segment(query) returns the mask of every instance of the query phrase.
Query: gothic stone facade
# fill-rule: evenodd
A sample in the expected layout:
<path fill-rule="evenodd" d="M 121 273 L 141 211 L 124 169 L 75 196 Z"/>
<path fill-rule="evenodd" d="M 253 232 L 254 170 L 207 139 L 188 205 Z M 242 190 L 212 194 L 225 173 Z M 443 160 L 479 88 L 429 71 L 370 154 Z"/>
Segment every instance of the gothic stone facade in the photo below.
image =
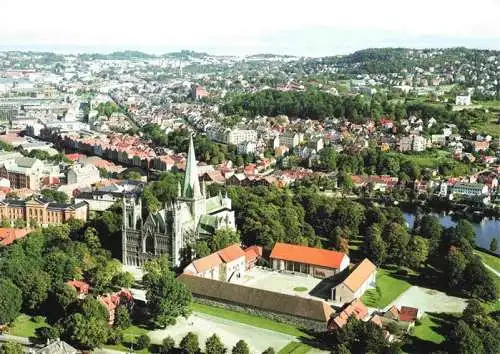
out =
<path fill-rule="evenodd" d="M 181 251 L 191 242 L 199 238 L 209 237 L 217 230 L 221 228 L 235 228 L 235 222 L 234 213 L 231 209 L 231 199 L 221 195 L 209 197 L 206 192 L 203 184 L 200 189 L 192 138 L 189 149 L 183 188 L 179 185 L 177 198 L 163 209 L 149 214 L 145 220 L 141 219 L 142 207 L 140 197 L 132 195 L 124 197 L 123 202 L 122 243 L 122 260 L 125 265 L 140 266 L 146 261 L 164 254 L 169 254 L 172 266 L 180 266 Z"/>

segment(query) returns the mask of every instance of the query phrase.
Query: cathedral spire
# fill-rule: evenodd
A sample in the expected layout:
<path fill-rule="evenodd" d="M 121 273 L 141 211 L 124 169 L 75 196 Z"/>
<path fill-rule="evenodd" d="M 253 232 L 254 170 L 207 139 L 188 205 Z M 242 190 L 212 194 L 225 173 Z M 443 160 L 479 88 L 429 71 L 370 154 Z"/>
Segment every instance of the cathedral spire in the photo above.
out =
<path fill-rule="evenodd" d="M 185 198 L 199 198 L 201 195 L 198 175 L 197 171 L 196 160 L 195 156 L 193 138 L 190 134 L 190 140 L 185 172 L 184 183 L 182 196 Z"/>

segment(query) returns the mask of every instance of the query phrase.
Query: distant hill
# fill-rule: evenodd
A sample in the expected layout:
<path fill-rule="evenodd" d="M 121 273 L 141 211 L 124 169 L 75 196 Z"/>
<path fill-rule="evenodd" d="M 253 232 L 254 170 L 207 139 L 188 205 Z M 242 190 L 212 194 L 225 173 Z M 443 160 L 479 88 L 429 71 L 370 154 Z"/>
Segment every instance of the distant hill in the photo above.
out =
<path fill-rule="evenodd" d="M 95 53 L 90 53 L 80 54 L 78 58 L 87 59 L 113 60 L 118 60 L 141 59 L 151 59 L 157 57 L 154 55 L 138 51 L 126 50 L 128 51 L 117 51 L 109 54 Z"/>
<path fill-rule="evenodd" d="M 178 52 L 173 52 L 167 53 L 161 56 L 161 57 L 172 58 L 184 59 L 191 58 L 205 58 L 211 56 L 210 54 L 203 52 L 199 52 L 188 50 L 182 50 Z"/>

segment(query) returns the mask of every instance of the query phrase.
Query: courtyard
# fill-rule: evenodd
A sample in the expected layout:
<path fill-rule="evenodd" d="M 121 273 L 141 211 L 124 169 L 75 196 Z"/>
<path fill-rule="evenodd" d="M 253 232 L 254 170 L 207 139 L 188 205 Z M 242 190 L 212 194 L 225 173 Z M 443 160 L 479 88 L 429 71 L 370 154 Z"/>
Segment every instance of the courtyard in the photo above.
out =
<path fill-rule="evenodd" d="M 311 276 L 300 274 L 295 274 L 275 271 L 257 267 L 248 271 L 240 282 L 242 285 L 285 294 L 325 300 L 329 300 L 332 287 L 336 284 L 330 279 L 319 279 Z"/>
<path fill-rule="evenodd" d="M 243 339 L 248 343 L 251 353 L 261 353 L 270 346 L 277 352 L 286 346 L 291 342 L 298 339 L 294 336 L 290 335 L 268 330 L 221 318 L 199 313 L 195 313 L 187 318 L 178 318 L 176 324 L 163 330 L 155 330 L 148 333 L 153 343 L 161 343 L 164 338 L 168 336 L 172 337 L 177 345 L 187 333 L 191 331 L 199 336 L 200 345 L 202 350 L 204 349 L 204 343 L 212 334 L 216 333 L 227 348 L 232 348 L 238 340 Z"/>
<path fill-rule="evenodd" d="M 466 299 L 448 295 L 443 292 L 431 289 L 416 286 L 412 286 L 391 303 L 388 307 L 395 305 L 398 307 L 403 306 L 407 306 L 419 308 L 421 311 L 431 313 L 461 313 L 467 305 L 467 301 Z"/>

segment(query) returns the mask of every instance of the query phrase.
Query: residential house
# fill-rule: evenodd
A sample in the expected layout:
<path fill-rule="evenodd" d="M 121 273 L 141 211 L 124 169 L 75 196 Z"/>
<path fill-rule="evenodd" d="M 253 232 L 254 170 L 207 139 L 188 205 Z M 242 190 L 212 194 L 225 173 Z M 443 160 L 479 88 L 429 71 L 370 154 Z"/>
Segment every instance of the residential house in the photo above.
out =
<path fill-rule="evenodd" d="M 352 316 L 359 320 L 364 320 L 368 315 L 368 309 L 359 299 L 355 299 L 350 303 L 345 304 L 341 310 L 341 311 L 331 318 L 328 324 L 328 330 L 335 330 L 343 328 L 347 323 L 348 319 Z"/>
<path fill-rule="evenodd" d="M 87 164 L 77 163 L 70 167 L 67 174 L 67 180 L 68 184 L 87 185 L 92 185 L 100 180 L 100 174 L 99 170 L 95 166 L 91 164 Z"/>
<path fill-rule="evenodd" d="M 376 266 L 366 258 L 348 275 L 348 276 L 343 282 L 331 290 L 331 299 L 338 303 L 352 302 L 353 300 L 361 298 L 361 297 L 367 289 L 375 287 L 376 279 Z"/>

